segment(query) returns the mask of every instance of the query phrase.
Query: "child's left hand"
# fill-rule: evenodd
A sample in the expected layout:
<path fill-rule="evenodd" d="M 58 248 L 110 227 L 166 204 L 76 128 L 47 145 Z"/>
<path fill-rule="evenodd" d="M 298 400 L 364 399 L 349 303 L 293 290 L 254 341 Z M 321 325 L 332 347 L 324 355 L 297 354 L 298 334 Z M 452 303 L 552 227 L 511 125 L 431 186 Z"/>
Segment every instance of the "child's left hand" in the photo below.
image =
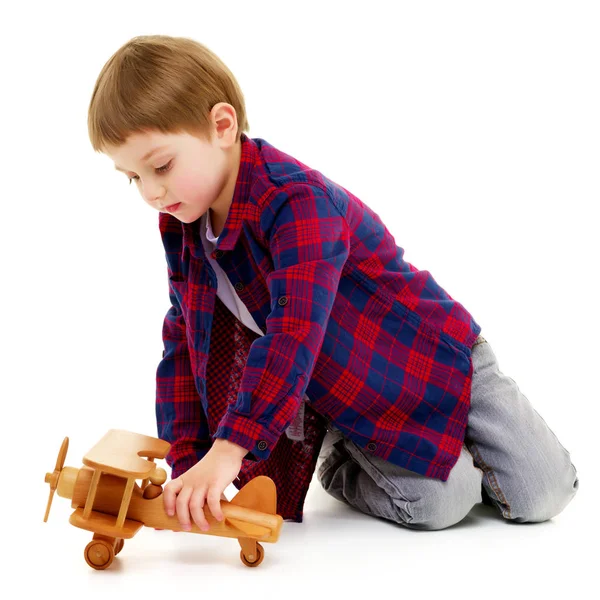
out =
<path fill-rule="evenodd" d="M 191 523 L 190 514 L 197 526 L 203 531 L 207 531 L 210 527 L 204 513 L 204 505 L 206 501 L 212 514 L 218 522 L 224 519 L 220 504 L 224 491 L 233 481 L 240 471 L 243 457 L 247 454 L 248 450 L 238 445 L 223 439 L 217 439 L 202 460 L 178 477 L 165 485 L 163 494 L 165 510 L 168 516 L 173 516 L 176 510 L 182 529 L 187 531 L 191 530 Z"/>

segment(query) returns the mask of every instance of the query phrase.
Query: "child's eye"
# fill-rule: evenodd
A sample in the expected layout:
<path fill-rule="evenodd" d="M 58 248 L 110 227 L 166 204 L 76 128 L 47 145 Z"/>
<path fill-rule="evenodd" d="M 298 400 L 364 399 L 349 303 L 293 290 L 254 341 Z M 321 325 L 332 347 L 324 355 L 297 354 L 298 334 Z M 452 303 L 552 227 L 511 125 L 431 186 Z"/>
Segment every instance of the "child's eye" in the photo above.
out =
<path fill-rule="evenodd" d="M 170 168 L 172 161 L 169 161 L 168 163 L 156 169 L 156 172 L 160 173 L 164 173 L 168 171 Z M 139 180 L 139 176 L 136 175 L 130 178 L 129 177 L 129 182 L 131 185 L 132 180 Z"/>

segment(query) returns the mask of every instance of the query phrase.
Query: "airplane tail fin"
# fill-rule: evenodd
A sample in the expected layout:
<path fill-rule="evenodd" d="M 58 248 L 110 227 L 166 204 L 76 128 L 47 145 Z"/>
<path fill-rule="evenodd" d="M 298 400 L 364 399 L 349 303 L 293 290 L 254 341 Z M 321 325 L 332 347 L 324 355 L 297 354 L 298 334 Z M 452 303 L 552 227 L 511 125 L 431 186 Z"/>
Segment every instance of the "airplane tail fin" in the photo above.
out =
<path fill-rule="evenodd" d="M 276 486 L 271 478 L 264 476 L 257 476 L 247 483 L 230 502 L 232 504 L 271 514 L 276 514 L 277 507 Z"/>

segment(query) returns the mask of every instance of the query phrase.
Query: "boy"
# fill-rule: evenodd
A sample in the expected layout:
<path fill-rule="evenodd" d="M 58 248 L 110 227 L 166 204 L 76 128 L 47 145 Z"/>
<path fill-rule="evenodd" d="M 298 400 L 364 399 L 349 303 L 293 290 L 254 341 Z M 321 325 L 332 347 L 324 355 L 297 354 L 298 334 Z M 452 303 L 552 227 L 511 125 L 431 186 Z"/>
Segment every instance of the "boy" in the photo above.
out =
<path fill-rule="evenodd" d="M 191 39 L 156 35 L 134 37 L 114 54 L 100 72 L 90 103 L 88 125 L 93 148 L 105 152 L 138 188 L 144 200 L 159 212 L 159 227 L 166 254 L 171 304 L 163 323 L 164 354 L 157 368 L 156 414 L 159 436 L 173 444 L 167 459 L 173 477 L 164 490 L 165 509 L 189 530 L 192 521 L 207 531 L 206 506 L 218 521 L 223 518 L 219 500 L 232 481 L 238 488 L 262 473 L 274 478 L 278 491 L 278 512 L 286 519 L 301 521 L 304 499 L 318 461 L 317 477 L 328 493 L 365 513 L 417 529 L 441 529 L 459 522 L 482 498 L 514 522 L 544 521 L 560 513 L 576 493 L 579 481 L 569 455 L 510 378 L 500 373 L 495 356 L 470 313 L 437 284 L 430 273 L 411 266 L 376 213 L 343 187 L 259 138 L 249 138 L 243 94 L 231 72 L 210 50 Z"/>

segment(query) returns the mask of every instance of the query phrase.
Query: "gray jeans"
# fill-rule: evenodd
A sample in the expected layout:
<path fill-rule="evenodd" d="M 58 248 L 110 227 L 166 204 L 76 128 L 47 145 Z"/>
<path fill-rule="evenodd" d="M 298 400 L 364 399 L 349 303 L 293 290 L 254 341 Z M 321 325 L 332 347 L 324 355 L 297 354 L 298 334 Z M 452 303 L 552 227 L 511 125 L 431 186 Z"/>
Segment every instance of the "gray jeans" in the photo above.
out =
<path fill-rule="evenodd" d="M 325 490 L 334 497 L 367 514 L 393 521 L 412 529 L 433 530 L 446 528 L 460 522 L 470 511 L 474 505 L 483 501 L 497 508 L 505 519 L 517 523 L 546 521 L 559 514 L 575 496 L 579 485 L 577 473 L 569 454 L 520 390 L 514 380 L 500 372 L 495 354 L 487 341 L 479 335 L 472 349 L 473 371 L 471 401 L 465 440 L 461 453 L 446 482 L 422 476 L 369 454 L 331 425 L 324 441 L 317 466 L 317 478 Z"/>

